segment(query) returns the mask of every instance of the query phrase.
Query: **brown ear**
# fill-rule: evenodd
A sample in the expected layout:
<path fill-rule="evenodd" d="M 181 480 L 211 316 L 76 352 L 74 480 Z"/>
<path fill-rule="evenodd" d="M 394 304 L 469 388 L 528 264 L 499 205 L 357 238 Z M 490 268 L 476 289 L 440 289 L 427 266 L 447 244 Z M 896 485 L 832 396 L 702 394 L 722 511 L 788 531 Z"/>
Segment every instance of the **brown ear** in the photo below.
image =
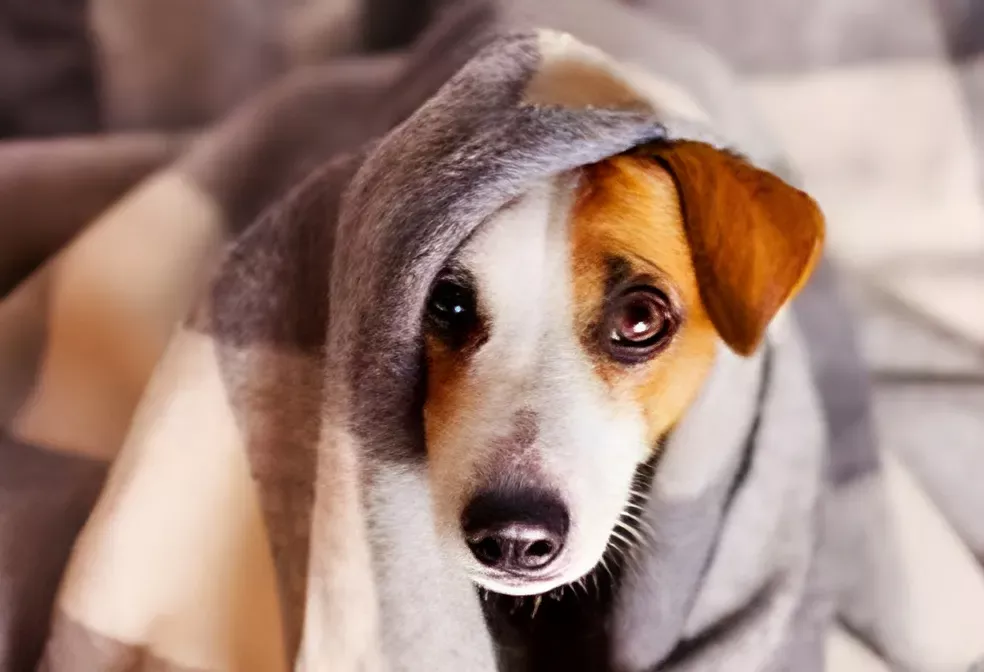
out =
<path fill-rule="evenodd" d="M 710 317 L 723 340 L 738 354 L 748 355 L 756 349 L 773 317 L 807 280 L 820 253 L 824 235 L 823 216 L 815 202 L 807 195 L 789 185 L 773 174 L 755 168 L 738 157 L 703 143 L 686 141 L 654 148 L 657 158 L 674 177 L 680 197 L 684 223 L 701 296 Z"/>

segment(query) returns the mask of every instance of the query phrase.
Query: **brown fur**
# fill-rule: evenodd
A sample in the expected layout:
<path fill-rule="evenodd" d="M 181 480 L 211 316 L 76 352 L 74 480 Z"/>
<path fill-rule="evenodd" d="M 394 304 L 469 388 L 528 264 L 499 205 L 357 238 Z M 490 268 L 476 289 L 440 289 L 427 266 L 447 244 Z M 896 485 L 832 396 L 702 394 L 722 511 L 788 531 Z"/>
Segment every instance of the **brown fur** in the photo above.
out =
<path fill-rule="evenodd" d="M 769 323 L 781 307 L 791 299 L 810 275 L 821 251 L 824 235 L 823 217 L 815 202 L 806 194 L 788 185 L 775 175 L 758 169 L 734 156 L 699 142 L 679 142 L 644 151 L 652 152 L 674 175 L 683 205 L 683 222 L 704 304 L 721 337 L 737 354 L 748 355 L 758 346 Z"/>
<path fill-rule="evenodd" d="M 703 306 L 681 220 L 681 212 L 672 177 L 652 161 L 622 156 L 588 168 L 575 209 L 571 236 L 574 291 L 574 321 L 587 351 L 592 355 L 598 375 L 605 381 L 614 396 L 636 404 L 643 411 L 651 443 L 677 421 L 697 393 L 713 363 L 717 333 Z M 597 321 L 602 310 L 608 261 L 614 256 L 629 261 L 631 274 L 654 278 L 657 286 L 675 301 L 685 318 L 669 347 L 647 363 L 628 367 L 612 360 L 598 348 Z"/>
<path fill-rule="evenodd" d="M 428 335 L 425 339 L 425 358 L 427 370 L 426 400 L 424 409 L 427 451 L 431 452 L 435 446 L 445 445 L 440 439 L 449 424 L 454 421 L 456 408 L 469 392 L 467 384 L 467 366 L 469 358 L 466 353 L 456 352 L 444 344 L 438 338 Z"/>

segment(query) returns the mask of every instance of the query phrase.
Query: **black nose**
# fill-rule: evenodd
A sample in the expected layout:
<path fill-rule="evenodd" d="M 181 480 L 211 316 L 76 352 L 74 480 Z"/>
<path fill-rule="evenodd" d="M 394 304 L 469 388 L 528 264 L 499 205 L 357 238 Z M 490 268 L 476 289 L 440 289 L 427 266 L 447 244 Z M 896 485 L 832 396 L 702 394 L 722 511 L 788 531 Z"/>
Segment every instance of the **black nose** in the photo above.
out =
<path fill-rule="evenodd" d="M 559 556 L 565 541 L 569 524 L 568 512 L 563 503 L 552 493 L 530 490 L 507 492 L 492 491 L 480 494 L 471 501 L 462 515 L 462 528 L 469 547 L 477 559 L 486 566 L 519 574 L 536 573 L 543 570 Z"/>

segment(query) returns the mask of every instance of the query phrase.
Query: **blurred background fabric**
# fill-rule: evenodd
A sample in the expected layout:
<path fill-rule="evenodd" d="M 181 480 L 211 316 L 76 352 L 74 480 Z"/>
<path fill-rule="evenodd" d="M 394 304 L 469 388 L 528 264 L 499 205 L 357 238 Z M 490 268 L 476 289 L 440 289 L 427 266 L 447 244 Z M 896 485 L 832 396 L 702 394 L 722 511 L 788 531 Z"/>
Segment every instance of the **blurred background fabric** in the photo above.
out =
<path fill-rule="evenodd" d="M 984 561 L 984 491 L 979 476 L 984 473 L 984 23 L 984 3 L 979 0 L 743 0 L 640 0 L 713 46 L 747 81 L 758 109 L 828 215 L 828 250 L 846 274 L 842 284 L 850 295 L 859 318 L 862 346 L 875 382 L 874 408 L 880 442 L 911 466 L 936 501 Z"/>
<path fill-rule="evenodd" d="M 86 4 L 77 0 L 5 0 L 0 6 L 0 138 L 27 136 L 45 136 L 91 132 L 100 127 L 100 114 L 96 84 L 94 57 L 87 26 Z"/>

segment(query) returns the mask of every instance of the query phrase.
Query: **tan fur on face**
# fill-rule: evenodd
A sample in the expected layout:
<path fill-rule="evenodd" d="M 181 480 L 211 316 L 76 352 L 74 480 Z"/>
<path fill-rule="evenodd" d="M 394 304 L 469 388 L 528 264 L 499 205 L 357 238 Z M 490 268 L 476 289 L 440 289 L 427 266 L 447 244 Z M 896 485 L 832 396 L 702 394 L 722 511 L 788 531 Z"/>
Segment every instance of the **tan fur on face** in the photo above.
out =
<path fill-rule="evenodd" d="M 425 412 L 425 428 L 427 449 L 431 456 L 436 448 L 447 444 L 442 439 L 449 424 L 455 420 L 457 406 L 469 392 L 467 388 L 467 371 L 468 353 L 451 349 L 438 338 L 428 334 L 425 338 L 425 351 L 427 371 L 427 382 Z"/>
<path fill-rule="evenodd" d="M 681 210 L 673 178 L 653 161 L 624 155 L 587 168 L 573 216 L 571 235 L 574 290 L 574 321 L 586 349 L 591 355 L 597 372 L 617 399 L 632 401 L 642 409 L 649 431 L 649 440 L 653 442 L 679 419 L 698 391 L 713 363 L 717 333 L 703 306 L 683 226 Z M 598 349 L 597 322 L 602 311 L 609 265 L 612 258 L 628 261 L 630 276 L 650 277 L 673 300 L 684 315 L 679 331 L 667 349 L 648 362 L 627 366 L 614 361 Z"/>

